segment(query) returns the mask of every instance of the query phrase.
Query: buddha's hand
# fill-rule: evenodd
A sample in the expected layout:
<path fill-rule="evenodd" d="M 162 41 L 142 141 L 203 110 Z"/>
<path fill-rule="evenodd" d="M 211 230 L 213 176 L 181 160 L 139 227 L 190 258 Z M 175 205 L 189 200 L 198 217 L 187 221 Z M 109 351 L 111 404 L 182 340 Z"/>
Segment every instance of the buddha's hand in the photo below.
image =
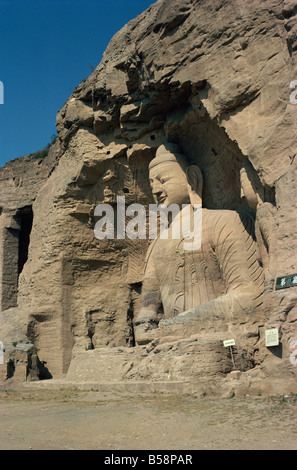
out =
<path fill-rule="evenodd" d="M 135 321 L 135 326 L 134 331 L 136 343 L 139 345 L 144 345 L 149 343 L 154 340 L 154 331 L 158 326 L 158 320 L 156 314 L 156 312 L 152 310 L 142 309 L 139 315 Z"/>
<path fill-rule="evenodd" d="M 194 318 L 197 316 L 197 312 L 195 312 L 195 309 L 189 309 L 191 310 L 187 310 L 173 317 L 172 320 L 174 324 L 179 323 L 185 323 Z"/>
<path fill-rule="evenodd" d="M 200 307 L 196 307 L 185 311 L 169 319 L 165 319 L 160 321 L 160 326 L 164 326 L 178 324 L 184 324 L 192 321 L 196 321 L 208 319 L 210 318 L 209 313 L 207 310 Z"/>

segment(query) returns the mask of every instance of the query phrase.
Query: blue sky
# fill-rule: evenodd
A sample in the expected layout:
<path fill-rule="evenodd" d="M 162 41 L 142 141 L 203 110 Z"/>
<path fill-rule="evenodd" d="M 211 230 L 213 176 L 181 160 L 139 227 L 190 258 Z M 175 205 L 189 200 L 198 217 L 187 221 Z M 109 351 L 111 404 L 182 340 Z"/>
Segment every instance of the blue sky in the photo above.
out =
<path fill-rule="evenodd" d="M 129 21 L 150 6 L 155 0 L 0 0 L 0 80 L 4 86 L 4 103 L 0 105 L 0 167 L 10 160 L 42 149 L 50 142 L 51 138 L 56 132 L 55 123 L 57 114 L 78 84 L 91 73 L 93 67 L 98 65 L 105 49 L 113 35 Z"/>

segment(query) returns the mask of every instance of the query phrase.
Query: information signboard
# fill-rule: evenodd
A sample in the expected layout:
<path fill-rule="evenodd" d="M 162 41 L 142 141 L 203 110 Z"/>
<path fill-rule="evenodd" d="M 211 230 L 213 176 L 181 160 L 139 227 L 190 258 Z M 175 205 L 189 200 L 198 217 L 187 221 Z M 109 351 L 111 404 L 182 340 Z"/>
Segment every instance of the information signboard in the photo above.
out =
<path fill-rule="evenodd" d="M 279 336 L 278 329 L 276 328 L 271 328 L 273 329 L 266 330 L 265 333 L 265 343 L 267 347 L 275 346 L 279 345 Z"/>
<path fill-rule="evenodd" d="M 297 274 L 294 274 L 290 275 L 286 275 L 281 277 L 277 277 L 275 286 L 276 290 L 281 289 L 293 287 L 297 286 Z"/>

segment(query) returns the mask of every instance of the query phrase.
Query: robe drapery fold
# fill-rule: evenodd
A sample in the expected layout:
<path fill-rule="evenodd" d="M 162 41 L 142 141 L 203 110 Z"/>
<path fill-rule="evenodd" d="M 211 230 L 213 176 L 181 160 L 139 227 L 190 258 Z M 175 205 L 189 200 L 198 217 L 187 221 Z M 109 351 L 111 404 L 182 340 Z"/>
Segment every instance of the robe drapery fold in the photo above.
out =
<path fill-rule="evenodd" d="M 146 261 L 142 291 L 142 305 L 155 304 L 155 311 L 162 302 L 165 319 L 169 319 L 186 311 L 194 309 L 196 313 L 206 314 L 210 317 L 225 318 L 230 318 L 240 313 L 249 313 L 261 305 L 264 286 L 264 277 L 259 255 L 257 244 L 254 237 L 254 221 L 248 214 L 227 210 L 216 210 L 202 209 L 202 240 L 200 249 L 192 250 L 184 250 L 184 239 L 156 239 L 149 248 Z"/>

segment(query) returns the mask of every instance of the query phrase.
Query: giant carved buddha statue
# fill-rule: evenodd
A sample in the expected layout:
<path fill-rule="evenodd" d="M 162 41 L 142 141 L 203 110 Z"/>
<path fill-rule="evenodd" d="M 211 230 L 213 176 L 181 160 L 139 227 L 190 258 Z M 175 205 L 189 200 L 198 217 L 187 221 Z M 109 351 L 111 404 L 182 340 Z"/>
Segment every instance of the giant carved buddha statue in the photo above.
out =
<path fill-rule="evenodd" d="M 199 167 L 188 163 L 185 156 L 179 153 L 173 143 L 159 147 L 149 167 L 150 182 L 154 199 L 157 204 L 163 204 L 168 207 L 172 204 L 179 205 L 181 216 L 185 207 L 202 207 L 201 244 L 194 249 L 185 249 L 185 241 L 182 234 L 180 238 L 156 238 L 151 244 L 147 253 L 141 298 L 141 310 L 135 322 L 136 341 L 140 344 L 148 341 L 140 339 L 144 332 L 157 327 L 159 319 L 160 305 L 163 312 L 162 317 L 166 324 L 191 322 L 206 319 L 216 319 L 235 320 L 241 315 L 252 315 L 255 310 L 261 308 L 264 278 L 253 233 L 253 220 L 249 215 L 230 210 L 213 210 L 204 208 L 202 199 L 203 179 Z"/>

